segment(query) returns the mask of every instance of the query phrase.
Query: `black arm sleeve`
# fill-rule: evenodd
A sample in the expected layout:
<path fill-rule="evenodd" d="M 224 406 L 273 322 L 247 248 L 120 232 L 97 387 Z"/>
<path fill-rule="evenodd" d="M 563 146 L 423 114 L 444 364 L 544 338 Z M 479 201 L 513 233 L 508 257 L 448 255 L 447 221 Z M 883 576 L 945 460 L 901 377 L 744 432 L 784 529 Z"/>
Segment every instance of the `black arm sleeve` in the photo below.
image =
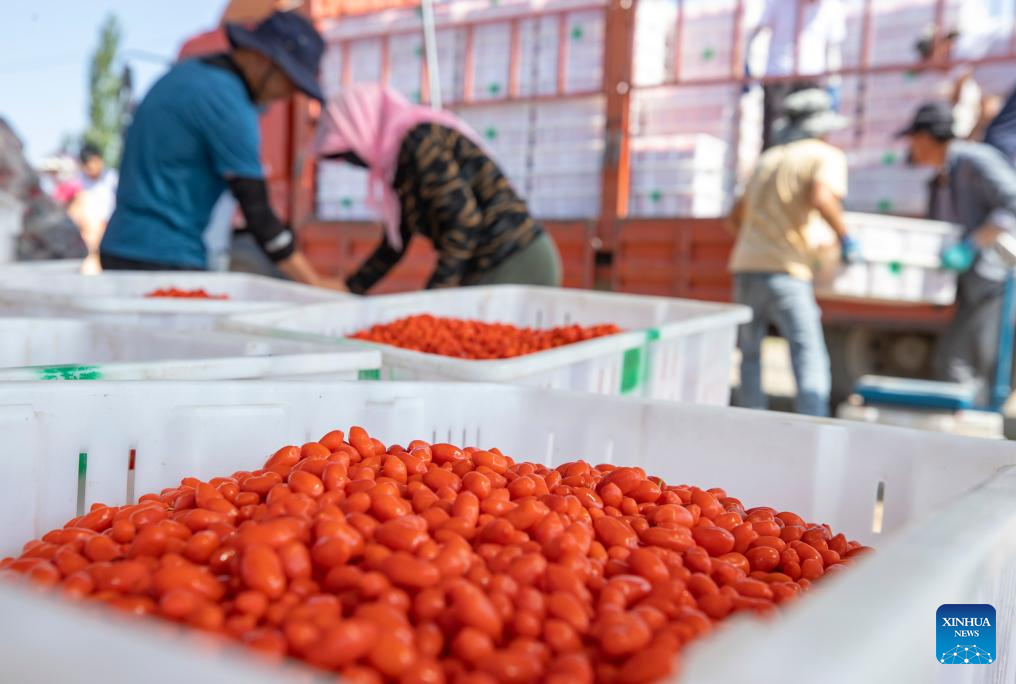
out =
<path fill-rule="evenodd" d="M 293 232 L 281 222 L 272 209 L 269 202 L 267 186 L 263 179 L 243 178 L 232 178 L 227 181 L 230 189 L 240 207 L 247 225 L 247 230 L 252 234 L 262 250 L 274 262 L 279 262 L 291 256 L 296 251 L 296 241 Z"/>

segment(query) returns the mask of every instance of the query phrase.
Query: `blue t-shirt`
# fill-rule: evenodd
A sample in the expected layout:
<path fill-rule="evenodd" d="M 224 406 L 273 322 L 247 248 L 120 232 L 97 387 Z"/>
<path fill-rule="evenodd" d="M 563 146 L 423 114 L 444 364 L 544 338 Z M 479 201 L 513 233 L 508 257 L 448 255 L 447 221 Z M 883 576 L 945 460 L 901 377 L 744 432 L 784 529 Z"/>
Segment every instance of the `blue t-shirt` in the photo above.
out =
<path fill-rule="evenodd" d="M 263 178 L 257 110 L 239 74 L 194 58 L 177 64 L 152 87 L 135 113 L 125 140 L 115 211 L 109 222 L 101 246 L 101 252 L 122 258 L 188 268 L 206 269 L 208 265 L 203 235 L 216 202 L 227 188 L 226 178 Z"/>

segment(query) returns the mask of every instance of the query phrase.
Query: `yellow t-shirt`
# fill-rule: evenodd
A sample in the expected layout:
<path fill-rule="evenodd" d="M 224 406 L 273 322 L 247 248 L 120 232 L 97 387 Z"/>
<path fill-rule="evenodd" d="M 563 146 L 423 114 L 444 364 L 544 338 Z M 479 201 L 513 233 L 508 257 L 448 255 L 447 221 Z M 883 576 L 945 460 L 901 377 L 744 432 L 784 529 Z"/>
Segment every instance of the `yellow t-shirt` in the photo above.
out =
<path fill-rule="evenodd" d="M 729 265 L 733 273 L 757 272 L 786 273 L 804 280 L 812 280 L 812 268 L 817 256 L 810 244 L 810 236 L 829 229 L 811 203 L 813 182 L 820 181 L 839 197 L 844 198 L 847 192 L 847 159 L 842 151 L 822 141 L 810 139 L 771 148 L 762 155 L 745 189 L 743 221 Z"/>

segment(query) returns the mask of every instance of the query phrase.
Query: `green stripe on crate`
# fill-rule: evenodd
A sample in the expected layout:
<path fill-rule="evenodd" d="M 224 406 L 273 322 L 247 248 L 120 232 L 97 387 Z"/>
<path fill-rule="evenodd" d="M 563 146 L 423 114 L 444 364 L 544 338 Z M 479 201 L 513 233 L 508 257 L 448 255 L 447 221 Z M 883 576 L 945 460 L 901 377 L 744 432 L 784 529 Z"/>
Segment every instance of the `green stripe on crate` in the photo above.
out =
<path fill-rule="evenodd" d="M 380 369 L 371 369 L 367 370 L 362 370 L 358 371 L 358 380 L 380 380 Z"/>
<path fill-rule="evenodd" d="M 62 365 L 37 368 L 35 372 L 40 380 L 100 380 L 103 376 L 101 366 L 91 365 Z"/>
<path fill-rule="evenodd" d="M 650 344 L 660 339 L 659 329 L 651 328 L 646 331 L 645 341 L 643 346 L 630 349 L 625 352 L 623 361 L 621 383 L 621 394 L 627 394 L 632 393 L 644 386 L 649 376 L 650 370 Z"/>
<path fill-rule="evenodd" d="M 78 463 L 78 475 L 76 501 L 76 513 L 79 517 L 84 514 L 84 506 L 86 491 L 86 484 L 87 464 L 88 456 L 87 452 L 80 452 Z"/>

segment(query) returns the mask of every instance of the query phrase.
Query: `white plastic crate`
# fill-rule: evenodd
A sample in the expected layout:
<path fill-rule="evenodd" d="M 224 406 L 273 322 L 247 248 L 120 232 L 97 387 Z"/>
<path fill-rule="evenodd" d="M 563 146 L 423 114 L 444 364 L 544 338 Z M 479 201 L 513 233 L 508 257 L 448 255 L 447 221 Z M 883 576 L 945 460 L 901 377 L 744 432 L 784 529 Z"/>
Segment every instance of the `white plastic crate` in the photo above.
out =
<path fill-rule="evenodd" d="M 45 259 L 30 261 L 14 261 L 0 265 L 0 273 L 4 274 L 15 273 L 66 273 L 70 274 L 81 273 L 83 265 L 82 259 Z"/>
<path fill-rule="evenodd" d="M 368 39 L 349 41 L 347 54 L 349 61 L 347 67 L 351 83 L 376 83 L 381 81 L 382 61 L 382 38 L 369 38 Z"/>
<path fill-rule="evenodd" d="M 566 93 L 595 92 L 601 91 L 603 86 L 603 58 L 605 46 L 605 14 L 603 10 L 593 10 L 572 12 L 567 15 L 567 36 L 564 87 Z"/>
<path fill-rule="evenodd" d="M 731 56 L 735 24 L 736 3 L 731 0 L 713 0 L 707 3 L 686 3 L 683 31 L 681 38 L 681 77 L 686 80 L 723 78 L 731 76 L 732 68 Z"/>
<path fill-rule="evenodd" d="M 387 323 L 410 315 L 425 314 L 544 328 L 569 324 L 592 325 L 612 322 L 622 328 L 622 333 L 510 359 L 483 361 L 460 359 L 371 344 L 383 352 L 383 378 L 391 380 L 466 380 L 476 382 L 506 382 L 608 394 L 627 394 L 721 405 L 728 403 L 730 366 L 737 325 L 749 321 L 751 312 L 743 306 L 600 292 L 517 286 L 486 286 L 453 290 L 382 296 L 231 318 L 225 325 L 240 330 L 292 336 L 317 341 L 340 339 L 376 324 Z"/>
<path fill-rule="evenodd" d="M 655 189 L 632 191 L 629 202 L 628 216 L 640 218 L 674 218 L 678 217 L 711 218 L 724 216 L 728 207 L 728 195 L 724 193 L 709 193 L 678 189 L 669 190 Z"/>
<path fill-rule="evenodd" d="M 508 95 L 511 47 L 511 25 L 507 23 L 481 24 L 474 29 L 473 37 L 474 43 L 473 92 L 469 94 L 477 101 L 505 99 Z"/>
<path fill-rule="evenodd" d="M 210 331 L 194 332 L 163 331 L 154 327 L 98 323 L 81 319 L 21 318 L 0 318 L 0 381 L 83 380 L 215 380 L 308 377 L 314 379 L 365 379 L 377 377 L 381 366 L 381 354 L 351 346 L 347 348 L 294 341 Z"/>
<path fill-rule="evenodd" d="M 850 234 L 858 241 L 862 258 L 859 263 L 843 267 L 837 262 L 839 249 L 831 232 L 816 240 L 830 245 L 815 280 L 816 294 L 822 297 L 884 301 L 891 303 L 921 303 L 948 305 L 956 298 L 957 274 L 941 269 L 940 253 L 960 240 L 961 227 L 948 223 L 869 214 L 847 213 L 844 218 Z"/>
<path fill-rule="evenodd" d="M 647 86 L 658 85 L 674 77 L 674 48 L 676 41 L 676 23 L 679 5 L 673 0 L 644 0 L 636 4 L 635 33 L 633 56 L 633 83 L 638 86 Z"/>
<path fill-rule="evenodd" d="M 905 166 L 901 164 L 882 164 L 877 166 L 854 166 L 850 168 L 848 186 L 849 190 L 844 202 L 845 207 L 850 211 L 874 213 L 897 214 L 912 216 L 922 216 L 927 213 L 929 201 L 929 182 L 933 174 L 932 170 Z"/>
<path fill-rule="evenodd" d="M 388 85 L 401 93 L 412 102 L 419 102 L 422 94 L 422 81 L 424 57 L 424 50 L 422 32 L 418 33 L 400 34 L 388 37 L 389 61 L 393 68 L 390 68 Z"/>
<path fill-rule="evenodd" d="M 171 271 L 149 272 L 115 272 L 89 276 L 75 274 L 10 271 L 0 270 L 0 313 L 21 316 L 82 317 L 104 322 L 200 328 L 211 328 L 221 318 L 228 315 L 317 302 L 325 302 L 348 297 L 328 290 L 260 276 L 239 273 Z M 211 295 L 228 295 L 228 300 L 169 298 L 149 298 L 144 296 L 157 289 L 174 287 L 185 290 L 204 289 Z"/>
<path fill-rule="evenodd" d="M 520 96 L 553 95 L 557 93 L 558 85 L 558 66 L 560 26 L 558 15 L 529 17 L 519 22 L 520 39 L 519 70 L 519 92 Z"/>
<path fill-rule="evenodd" d="M 367 204 L 368 192 L 368 170 L 340 161 L 320 161 L 317 166 L 317 217 L 326 220 L 379 220 L 379 213 Z"/>
<path fill-rule="evenodd" d="M 985 411 L 940 411 L 864 405 L 847 401 L 837 408 L 837 417 L 846 420 L 870 423 L 990 439 L 1004 439 L 1004 416 L 1000 413 Z"/>
<path fill-rule="evenodd" d="M 387 444 L 418 438 L 500 448 L 515 458 L 553 465 L 575 459 L 641 467 L 667 481 L 724 487 L 748 506 L 771 505 L 819 521 L 877 548 L 877 552 L 772 620 L 734 619 L 722 630 L 688 647 L 681 682 L 768 682 L 759 673 L 782 671 L 791 662 L 797 679 L 835 684 L 882 681 L 904 684 L 1013 681 L 1014 663 L 1006 656 L 989 668 L 944 668 L 932 658 L 935 610 L 943 603 L 992 603 L 998 611 L 999 651 L 1010 655 L 1015 642 L 1016 472 L 1016 449 L 1009 443 L 788 415 L 500 386 L 412 383 L 202 383 L 100 383 L 0 386 L 0 421 L 5 437 L 5 477 L 0 499 L 0 553 L 16 552 L 22 542 L 61 524 L 95 501 L 117 505 L 176 483 L 184 476 L 211 477 L 257 466 L 279 445 L 315 439 L 331 429 L 360 425 Z M 178 681 L 181 674 L 199 677 L 193 681 L 262 682 L 251 669 L 236 668 L 216 651 L 186 649 L 189 639 L 173 637 L 155 621 L 128 621 L 40 599 L 18 588 L 0 588 L 0 649 L 10 681 L 68 681 L 68 673 L 103 674 L 103 681 L 132 682 L 158 672 L 158 681 Z M 879 675 L 871 680 L 872 659 L 877 659 Z M 280 679 L 301 673 L 270 671 Z"/>
<path fill-rule="evenodd" d="M 724 141 L 706 135 L 686 136 L 633 137 L 631 145 L 631 163 L 629 215 L 641 217 L 688 216 L 717 216 L 723 213 L 728 186 L 727 159 L 728 146 Z"/>
<path fill-rule="evenodd" d="M 0 264 L 10 263 L 15 259 L 16 251 L 16 241 L 22 230 L 22 223 L 24 211 L 24 205 L 15 197 L 5 192 L 0 192 Z"/>

